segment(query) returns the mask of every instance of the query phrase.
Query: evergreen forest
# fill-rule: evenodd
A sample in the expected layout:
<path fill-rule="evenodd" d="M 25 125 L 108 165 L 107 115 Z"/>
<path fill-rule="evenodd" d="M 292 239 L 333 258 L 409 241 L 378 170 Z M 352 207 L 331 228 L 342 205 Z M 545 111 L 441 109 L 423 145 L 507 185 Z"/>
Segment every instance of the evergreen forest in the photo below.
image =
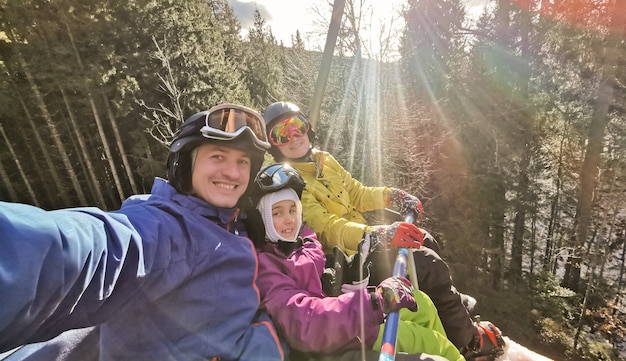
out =
<path fill-rule="evenodd" d="M 461 0 L 407 0 L 396 20 L 402 24 L 401 31 L 381 32 L 376 50 L 362 37 L 368 0 L 345 0 L 345 7 L 321 103 L 313 118 L 319 148 L 331 152 L 347 170 L 366 185 L 399 187 L 419 197 L 425 206 L 422 225 L 440 241 L 458 289 L 477 298 L 482 319 L 490 320 L 512 339 L 556 360 L 626 360 L 626 0 L 489 0 L 481 16 L 471 23 Z M 294 33 L 290 44 L 279 42 L 257 10 L 252 28 L 245 32 L 227 0 L 88 0 L 0 0 L 0 200 L 32 204 L 47 209 L 90 206 L 114 211 L 130 194 L 149 193 L 154 177 L 164 177 L 169 144 L 177 127 L 190 115 L 223 102 L 238 103 L 261 111 L 273 101 L 288 100 L 310 113 L 324 53 L 304 42 L 304 34 Z M 331 1 L 318 12 L 329 22 L 333 5 Z"/>

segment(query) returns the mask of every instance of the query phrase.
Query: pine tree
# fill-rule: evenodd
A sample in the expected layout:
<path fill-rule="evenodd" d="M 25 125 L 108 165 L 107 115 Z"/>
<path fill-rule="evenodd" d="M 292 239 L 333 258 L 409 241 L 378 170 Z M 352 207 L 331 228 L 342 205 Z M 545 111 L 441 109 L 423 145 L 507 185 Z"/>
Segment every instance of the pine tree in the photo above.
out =
<path fill-rule="evenodd" d="M 462 52 L 460 39 L 459 35 L 465 15 L 462 4 L 457 0 L 439 0 L 435 1 L 419 0 L 409 0 L 408 5 L 403 14 L 406 26 L 402 36 L 400 48 L 402 71 L 407 87 L 423 97 L 429 97 L 434 101 L 439 101 L 441 97 L 446 96 L 450 83 L 450 78 L 455 72 L 455 66 L 458 62 L 458 56 Z"/>
<path fill-rule="evenodd" d="M 281 65 L 284 48 L 278 44 L 269 27 L 266 26 L 265 20 L 258 10 L 255 10 L 253 27 L 249 31 L 247 38 L 247 47 L 245 59 L 247 65 L 246 80 L 252 97 L 253 105 L 259 109 L 263 109 L 272 102 L 283 98 L 284 93 L 282 88 L 283 80 Z"/>

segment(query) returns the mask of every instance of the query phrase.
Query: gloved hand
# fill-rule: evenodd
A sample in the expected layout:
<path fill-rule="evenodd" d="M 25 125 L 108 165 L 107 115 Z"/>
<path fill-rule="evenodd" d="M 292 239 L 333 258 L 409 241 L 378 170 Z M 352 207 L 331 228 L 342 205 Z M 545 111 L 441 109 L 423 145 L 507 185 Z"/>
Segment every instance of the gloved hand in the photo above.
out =
<path fill-rule="evenodd" d="M 406 308 L 416 313 L 418 307 L 413 295 L 413 288 L 409 280 L 404 277 L 389 277 L 381 282 L 376 288 L 376 292 L 375 293 L 378 298 L 379 304 L 382 304 L 384 313 L 386 314 L 397 311 L 403 308 Z"/>
<path fill-rule="evenodd" d="M 341 284 L 341 289 L 342 293 L 354 292 L 355 291 L 367 288 L 370 275 L 369 264 L 364 263 L 369 252 L 371 240 L 367 237 L 358 244 L 357 252 L 348 259 L 350 259 L 349 263 L 346 267 L 343 281 L 347 283 Z M 346 274 L 348 278 L 346 279 Z"/>
<path fill-rule="evenodd" d="M 349 257 L 343 250 L 338 247 L 333 247 L 332 257 L 328 259 L 333 260 L 332 268 L 325 268 L 321 278 L 323 290 L 327 295 L 333 297 L 341 294 L 355 291 L 367 288 L 370 276 L 369 263 L 364 263 L 369 251 L 370 240 L 368 238 L 359 243 L 356 253 Z"/>
<path fill-rule="evenodd" d="M 371 249 L 373 249 L 379 245 L 383 245 L 384 249 L 390 246 L 396 247 L 413 248 L 420 248 L 424 241 L 424 234 L 416 225 L 406 222 L 396 222 L 387 226 L 374 226 L 370 234 L 371 242 Z"/>
<path fill-rule="evenodd" d="M 422 213 L 423 209 L 421 201 L 416 197 L 402 190 L 395 188 L 391 188 L 391 203 L 399 208 L 401 214 L 406 215 L 412 213 L 417 217 L 418 215 L 421 222 L 422 217 Z"/>

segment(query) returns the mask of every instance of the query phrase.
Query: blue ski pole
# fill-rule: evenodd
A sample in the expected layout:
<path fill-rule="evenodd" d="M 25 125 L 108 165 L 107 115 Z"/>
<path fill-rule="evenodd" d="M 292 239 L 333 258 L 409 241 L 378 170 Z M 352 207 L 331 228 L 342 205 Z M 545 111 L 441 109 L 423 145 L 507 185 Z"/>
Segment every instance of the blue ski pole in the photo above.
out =
<path fill-rule="evenodd" d="M 396 349 L 397 334 L 399 322 L 399 311 L 388 313 L 383 332 L 381 350 L 379 357 L 379 361 L 392 361 L 395 359 Z M 408 248 L 400 248 L 394 264 L 392 276 L 395 277 L 406 277 L 407 273 L 407 266 L 408 264 L 411 281 L 415 289 L 417 289 L 417 276 L 414 263 L 414 259 Z M 414 218 L 412 214 L 408 214 L 404 217 L 406 222 L 413 223 Z"/>

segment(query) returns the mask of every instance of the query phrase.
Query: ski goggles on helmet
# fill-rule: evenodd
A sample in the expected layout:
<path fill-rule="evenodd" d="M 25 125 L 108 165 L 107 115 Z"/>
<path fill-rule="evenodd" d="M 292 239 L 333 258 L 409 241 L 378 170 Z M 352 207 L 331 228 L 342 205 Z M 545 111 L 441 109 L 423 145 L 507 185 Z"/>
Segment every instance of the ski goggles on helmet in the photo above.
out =
<path fill-rule="evenodd" d="M 259 149 L 264 151 L 270 147 L 265 130 L 265 123 L 261 116 L 251 109 L 241 106 L 230 104 L 222 104 L 212 108 L 206 113 L 205 120 L 205 124 L 200 130 L 203 136 L 210 139 L 223 140 L 232 140 L 238 137 L 245 132 L 247 132 L 252 135 L 254 146 Z"/>
<path fill-rule="evenodd" d="M 269 139 L 272 144 L 276 146 L 283 146 L 288 144 L 293 139 L 294 135 L 299 137 L 305 135 L 309 130 L 309 122 L 303 115 L 295 115 L 294 116 L 278 122 L 269 130 Z"/>
<path fill-rule="evenodd" d="M 297 171 L 288 164 L 284 163 L 276 163 L 268 166 L 262 169 L 257 175 L 255 179 L 255 184 L 262 195 L 275 192 L 285 188 L 292 188 L 298 195 L 300 197 L 305 184 L 304 180 Z"/>

